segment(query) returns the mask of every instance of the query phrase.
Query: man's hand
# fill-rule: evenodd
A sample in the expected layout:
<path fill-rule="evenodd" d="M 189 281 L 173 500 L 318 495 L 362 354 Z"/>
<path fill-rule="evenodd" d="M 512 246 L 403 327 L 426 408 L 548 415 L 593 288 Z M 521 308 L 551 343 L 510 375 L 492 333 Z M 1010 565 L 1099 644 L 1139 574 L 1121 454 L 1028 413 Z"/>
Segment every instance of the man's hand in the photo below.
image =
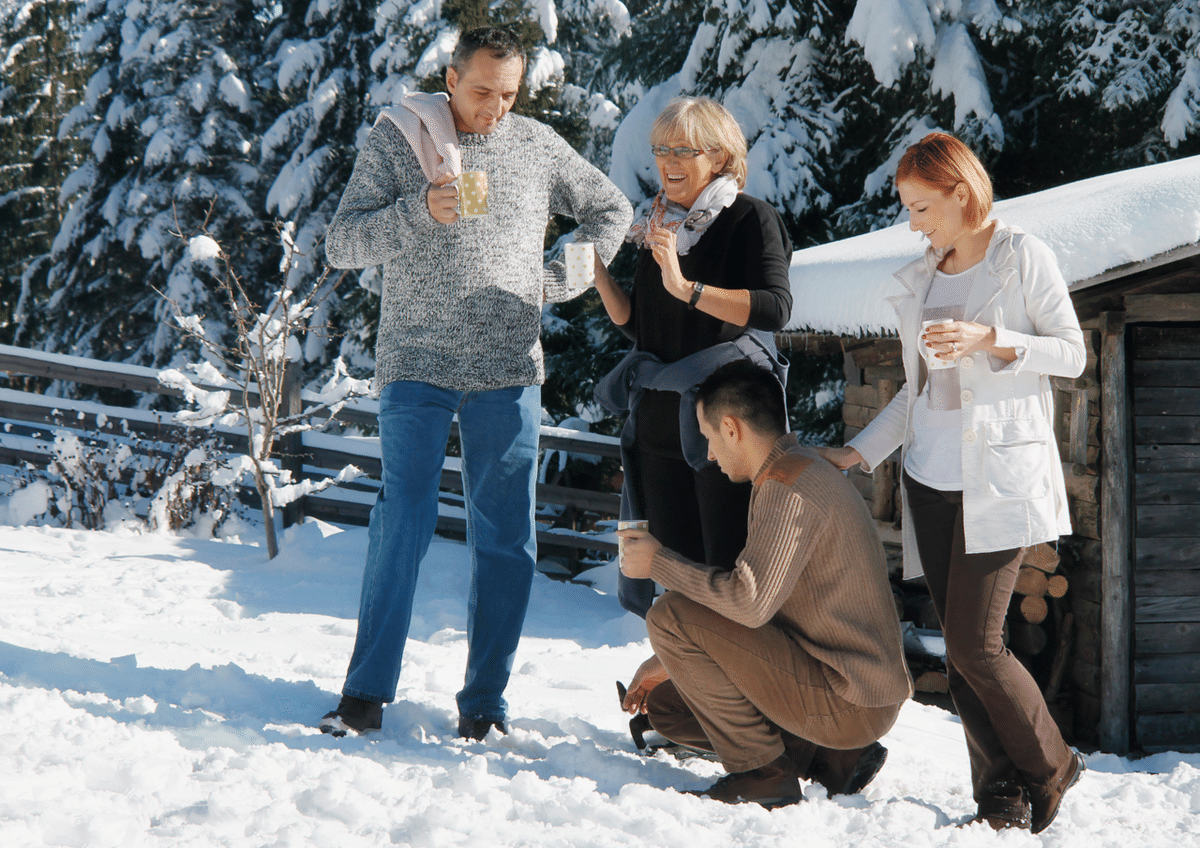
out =
<path fill-rule="evenodd" d="M 653 655 L 640 666 L 631 682 L 622 705 L 623 709 L 632 714 L 647 713 L 646 700 L 653 689 L 671 677 L 655 654 Z"/>
<path fill-rule="evenodd" d="M 653 556 L 663 545 L 645 530 L 624 529 L 617 532 L 618 537 L 622 538 L 621 571 L 626 577 L 633 579 L 649 579 Z"/>
<path fill-rule="evenodd" d="M 431 216 L 441 224 L 451 224 L 458 220 L 458 186 L 448 185 L 456 178 L 452 175 L 446 174 L 435 180 L 427 194 L 427 203 Z"/>

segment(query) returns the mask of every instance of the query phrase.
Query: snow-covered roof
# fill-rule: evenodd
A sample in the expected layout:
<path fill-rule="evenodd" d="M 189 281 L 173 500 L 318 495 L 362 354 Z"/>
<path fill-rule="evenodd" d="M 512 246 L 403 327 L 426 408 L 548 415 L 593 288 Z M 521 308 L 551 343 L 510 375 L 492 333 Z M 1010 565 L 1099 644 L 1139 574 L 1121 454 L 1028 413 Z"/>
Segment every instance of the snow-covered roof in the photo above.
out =
<path fill-rule="evenodd" d="M 1179 160 L 1104 175 L 996 203 L 993 215 L 1040 238 L 1054 250 L 1067 283 L 1075 289 L 1111 269 L 1145 262 L 1173 250 L 1200 242 L 1200 155 Z M 906 219 L 889 228 L 795 252 L 789 272 L 794 300 L 792 316 L 784 331 L 814 331 L 850 335 L 897 331 L 896 313 L 885 298 L 903 291 L 892 273 L 924 252 L 925 238 L 910 230 Z"/>

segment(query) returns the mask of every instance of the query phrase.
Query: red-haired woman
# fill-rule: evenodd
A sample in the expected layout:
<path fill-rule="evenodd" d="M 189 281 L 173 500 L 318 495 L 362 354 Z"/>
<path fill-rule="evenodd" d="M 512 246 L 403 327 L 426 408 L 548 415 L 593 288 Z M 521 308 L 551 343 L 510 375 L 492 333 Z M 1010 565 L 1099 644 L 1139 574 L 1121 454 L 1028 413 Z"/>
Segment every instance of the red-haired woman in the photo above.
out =
<path fill-rule="evenodd" d="M 1063 794 L 1083 771 L 1083 759 L 1065 743 L 1033 678 L 1003 644 L 1001 633 L 1024 548 L 1071 533 L 1065 489 L 1052 423 L 1053 402 L 1049 376 L 1077 377 L 1087 358 L 1082 333 L 1052 251 L 1036 238 L 990 217 L 993 187 L 983 166 L 961 140 L 936 132 L 908 149 L 899 163 L 895 182 L 912 227 L 930 240 L 925 255 L 895 274 L 907 291 L 891 300 L 899 315 L 906 385 L 872 423 L 843 448 L 824 449 L 825 457 L 842 469 L 858 463 L 871 470 L 901 445 L 905 576 L 924 574 L 945 635 L 951 692 L 966 733 L 977 816 L 996 829 L 1015 827 L 1041 832 L 1055 818 Z"/>

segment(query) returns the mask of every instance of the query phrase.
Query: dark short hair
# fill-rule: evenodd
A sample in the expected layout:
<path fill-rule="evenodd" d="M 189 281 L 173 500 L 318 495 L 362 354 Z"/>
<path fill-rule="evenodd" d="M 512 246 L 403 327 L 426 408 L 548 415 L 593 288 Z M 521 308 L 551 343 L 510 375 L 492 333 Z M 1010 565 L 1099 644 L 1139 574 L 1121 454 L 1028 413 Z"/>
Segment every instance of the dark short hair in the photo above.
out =
<path fill-rule="evenodd" d="M 702 411 L 710 426 L 715 428 L 724 415 L 731 415 L 746 423 L 758 434 L 780 436 L 787 432 L 787 416 L 783 391 L 774 373 L 745 360 L 737 360 L 718 368 L 699 385 L 696 394 L 696 402 L 704 407 Z"/>
<path fill-rule="evenodd" d="M 526 63 L 525 51 L 517 35 L 511 30 L 505 27 L 486 26 L 475 28 L 462 33 L 449 63 L 460 74 L 478 50 L 487 50 L 496 59 L 501 60 L 517 57 L 521 58 L 523 67 Z"/>

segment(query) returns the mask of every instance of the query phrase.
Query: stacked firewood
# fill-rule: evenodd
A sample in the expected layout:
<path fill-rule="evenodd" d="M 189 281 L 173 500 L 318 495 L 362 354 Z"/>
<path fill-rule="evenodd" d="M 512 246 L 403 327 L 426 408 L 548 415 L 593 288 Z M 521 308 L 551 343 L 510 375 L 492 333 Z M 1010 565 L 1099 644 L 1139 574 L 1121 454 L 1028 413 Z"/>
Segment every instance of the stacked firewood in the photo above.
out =
<path fill-rule="evenodd" d="M 1064 598 L 1068 589 L 1067 577 L 1059 571 L 1059 558 L 1055 549 L 1048 544 L 1042 543 L 1028 548 L 1018 574 L 1014 589 L 1013 606 L 1009 615 L 1009 646 L 1015 653 L 1029 657 L 1038 655 L 1046 648 L 1049 636 L 1046 625 L 1052 600 Z"/>

